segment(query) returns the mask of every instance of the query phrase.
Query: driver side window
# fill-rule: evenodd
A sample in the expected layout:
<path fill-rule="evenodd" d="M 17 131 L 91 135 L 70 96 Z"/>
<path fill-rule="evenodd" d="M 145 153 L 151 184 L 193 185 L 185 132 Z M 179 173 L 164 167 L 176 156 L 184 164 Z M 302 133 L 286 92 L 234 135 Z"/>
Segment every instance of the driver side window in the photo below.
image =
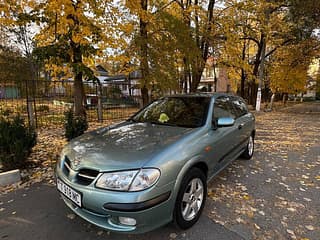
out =
<path fill-rule="evenodd" d="M 215 121 L 217 121 L 218 118 L 226 117 L 230 117 L 234 119 L 236 118 L 236 115 L 230 101 L 230 97 L 220 97 L 216 99 L 214 105 L 213 118 L 211 118 Z"/>

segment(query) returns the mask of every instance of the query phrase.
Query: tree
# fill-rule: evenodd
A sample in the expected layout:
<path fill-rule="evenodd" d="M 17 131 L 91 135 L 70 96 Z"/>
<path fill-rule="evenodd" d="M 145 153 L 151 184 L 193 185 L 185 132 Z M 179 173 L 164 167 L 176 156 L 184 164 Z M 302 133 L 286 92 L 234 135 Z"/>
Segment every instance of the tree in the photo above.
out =
<path fill-rule="evenodd" d="M 228 26 L 229 32 L 227 29 L 225 34 L 226 40 L 223 55 L 229 56 L 226 60 L 226 64 L 232 68 L 232 72 L 237 73 L 238 76 L 234 75 L 240 86 L 240 94 L 247 99 L 250 104 L 255 104 L 258 87 L 257 81 L 260 87 L 266 86 L 267 80 L 264 67 L 266 61 L 268 62 L 273 55 L 282 48 L 288 46 L 293 45 L 297 42 L 297 38 L 294 34 L 293 29 L 293 25 L 289 18 L 289 7 L 286 1 L 262 0 L 264 1 L 248 0 L 241 1 L 227 0 L 226 7 L 221 21 L 223 26 Z"/>
<path fill-rule="evenodd" d="M 125 42 L 119 38 L 119 33 L 121 28 L 121 24 L 117 17 L 119 10 L 111 1 L 93 0 L 47 0 L 43 1 L 31 1 L 28 7 L 32 9 L 29 18 L 39 23 L 40 31 L 35 38 L 38 47 L 37 52 L 39 57 L 46 60 L 48 66 L 52 68 L 54 65 L 64 67 L 71 68 L 74 81 L 73 89 L 74 99 L 74 108 L 75 116 L 86 117 L 84 105 L 85 97 L 83 83 L 83 79 L 96 79 L 91 68 L 94 64 L 94 57 L 102 57 L 107 54 L 106 49 L 107 47 L 111 48 L 116 47 L 115 38 L 117 38 L 118 44 Z"/>
<path fill-rule="evenodd" d="M 190 59 L 189 57 L 188 50 L 183 52 L 182 52 L 184 63 L 185 73 L 191 72 L 192 73 L 190 81 L 190 89 L 193 93 L 196 91 L 201 79 L 201 77 L 207 61 L 210 55 L 210 49 L 212 46 L 212 42 L 215 36 L 214 27 L 214 9 L 216 1 L 215 0 L 203 1 L 194 0 L 188 1 L 177 0 L 176 2 L 180 6 L 181 15 L 185 25 L 189 30 L 189 36 L 193 41 L 193 45 L 197 47 L 195 53 Z"/>
<path fill-rule="evenodd" d="M 270 63 L 269 72 L 270 70 L 270 85 L 273 92 L 278 92 L 288 94 L 295 94 L 299 93 L 304 92 L 307 85 L 308 75 L 308 71 L 313 59 L 317 56 L 317 52 L 310 46 L 318 44 L 316 39 L 309 39 L 294 45 L 284 47 L 275 53 Z"/>
<path fill-rule="evenodd" d="M 32 39 L 33 34 L 32 27 L 26 17 L 27 12 L 25 10 L 23 2 L 18 3 L 17 1 L 4 0 L 1 6 L 0 15 L 1 43 L 0 42 L 2 61 L 2 65 L 3 63 L 5 68 L 1 69 L 9 74 L 2 74 L 2 76 L 7 76 L 7 80 L 14 82 L 20 82 L 23 80 L 31 80 L 36 78 L 38 71 L 38 65 L 32 53 L 34 46 Z M 22 76 L 21 72 L 25 72 Z"/>

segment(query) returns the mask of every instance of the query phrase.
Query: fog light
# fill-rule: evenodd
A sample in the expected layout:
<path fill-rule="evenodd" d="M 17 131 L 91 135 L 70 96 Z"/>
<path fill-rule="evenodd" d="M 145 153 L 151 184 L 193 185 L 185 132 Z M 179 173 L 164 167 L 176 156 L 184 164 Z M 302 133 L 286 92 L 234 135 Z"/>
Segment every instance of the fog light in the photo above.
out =
<path fill-rule="evenodd" d="M 124 225 L 135 226 L 136 224 L 136 220 L 134 218 L 124 217 L 119 217 L 119 222 Z"/>

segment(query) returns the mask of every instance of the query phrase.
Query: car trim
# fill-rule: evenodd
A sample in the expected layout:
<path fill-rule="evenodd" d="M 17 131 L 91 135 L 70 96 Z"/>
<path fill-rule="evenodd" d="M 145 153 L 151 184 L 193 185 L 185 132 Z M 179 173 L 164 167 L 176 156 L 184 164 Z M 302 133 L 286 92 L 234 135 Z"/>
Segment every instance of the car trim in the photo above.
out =
<path fill-rule="evenodd" d="M 218 161 L 220 163 L 221 162 L 230 154 L 240 146 L 244 144 L 244 143 L 248 141 L 249 137 L 248 139 L 246 139 L 238 144 L 234 147 L 227 153 L 221 157 Z"/>
<path fill-rule="evenodd" d="M 149 208 L 153 207 L 168 200 L 171 194 L 171 191 L 169 191 L 154 198 L 143 202 L 133 203 L 106 203 L 102 206 L 107 210 L 117 211 L 126 212 L 135 212 L 145 210 Z"/>

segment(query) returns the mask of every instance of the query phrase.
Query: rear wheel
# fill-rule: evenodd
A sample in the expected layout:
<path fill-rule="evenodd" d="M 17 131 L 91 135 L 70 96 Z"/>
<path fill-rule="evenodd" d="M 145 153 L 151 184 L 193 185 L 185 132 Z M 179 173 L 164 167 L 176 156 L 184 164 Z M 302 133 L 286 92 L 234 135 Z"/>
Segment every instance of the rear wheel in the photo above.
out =
<path fill-rule="evenodd" d="M 254 139 L 253 135 L 250 135 L 248 142 L 248 143 L 245 150 L 242 155 L 243 158 L 248 160 L 252 158 L 254 151 Z"/>
<path fill-rule="evenodd" d="M 192 226 L 197 222 L 200 216 L 202 211 L 205 204 L 207 191 L 206 177 L 204 173 L 200 169 L 196 168 L 192 168 L 183 178 L 177 198 L 175 206 L 174 215 L 174 219 L 175 223 L 179 228 L 184 229 L 190 228 Z"/>

